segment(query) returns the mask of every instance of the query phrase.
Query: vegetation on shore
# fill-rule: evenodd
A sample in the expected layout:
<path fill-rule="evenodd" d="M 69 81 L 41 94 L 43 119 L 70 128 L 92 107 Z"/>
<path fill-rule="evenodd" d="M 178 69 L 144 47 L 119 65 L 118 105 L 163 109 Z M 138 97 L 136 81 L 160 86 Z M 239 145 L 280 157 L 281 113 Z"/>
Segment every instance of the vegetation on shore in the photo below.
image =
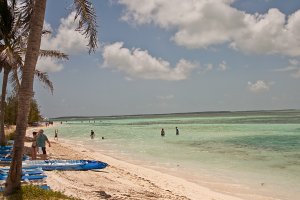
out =
<path fill-rule="evenodd" d="M 17 116 L 17 111 L 18 105 L 17 96 L 13 94 L 12 95 L 8 97 L 6 101 L 5 112 L 4 123 L 7 125 L 14 125 L 16 124 Z M 30 109 L 29 117 L 28 118 L 28 122 L 29 124 L 42 120 L 42 117 L 38 103 L 33 97 L 32 99 Z"/>
<path fill-rule="evenodd" d="M 20 199 L 25 200 L 41 200 L 39 199 L 48 200 L 77 200 L 76 198 L 65 195 L 63 193 L 51 190 L 46 190 L 33 185 L 25 185 L 21 187 L 21 190 L 19 190 L 15 193 L 7 197 L 5 197 L 3 193 L 0 193 L 0 197 L 1 199 L 14 200 Z"/>

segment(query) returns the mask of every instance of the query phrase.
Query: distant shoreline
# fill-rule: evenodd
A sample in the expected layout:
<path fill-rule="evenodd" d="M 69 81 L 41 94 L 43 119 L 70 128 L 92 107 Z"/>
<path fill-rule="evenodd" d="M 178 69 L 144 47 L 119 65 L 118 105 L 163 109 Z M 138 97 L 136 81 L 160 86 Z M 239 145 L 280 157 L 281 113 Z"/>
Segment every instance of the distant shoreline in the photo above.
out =
<path fill-rule="evenodd" d="M 255 110 L 235 111 L 213 111 L 193 112 L 172 113 L 151 114 L 136 114 L 122 115 L 92 116 L 67 116 L 50 118 L 51 120 L 56 121 L 60 121 L 73 120 L 71 119 L 77 120 L 81 120 L 79 119 L 86 120 L 103 119 L 124 118 L 139 118 L 144 117 L 148 118 L 155 117 L 160 117 L 179 116 L 177 115 L 184 116 L 193 116 L 197 115 L 202 116 L 209 116 L 219 114 L 238 114 L 236 115 L 243 114 L 252 114 L 263 113 L 268 114 L 268 113 L 272 114 L 275 112 L 295 112 L 300 111 L 300 109 L 280 109 L 276 110 Z"/>

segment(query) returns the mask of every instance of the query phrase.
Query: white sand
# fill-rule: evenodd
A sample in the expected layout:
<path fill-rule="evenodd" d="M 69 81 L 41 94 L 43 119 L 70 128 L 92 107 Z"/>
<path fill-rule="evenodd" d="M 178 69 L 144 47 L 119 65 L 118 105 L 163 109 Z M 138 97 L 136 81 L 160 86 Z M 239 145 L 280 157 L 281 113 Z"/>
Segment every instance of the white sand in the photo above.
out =
<path fill-rule="evenodd" d="M 121 161 L 108 156 L 103 155 L 98 152 L 93 152 L 78 146 L 75 147 L 60 141 L 60 143 L 52 142 L 52 147 L 48 148 L 51 159 L 93 159 L 102 161 L 108 163 L 110 166 L 98 172 L 92 171 L 59 171 L 47 172 L 47 183 L 52 189 L 57 190 L 64 191 L 65 194 L 74 196 L 83 199 L 99 199 L 111 196 L 110 199 L 178 199 L 229 200 L 235 200 L 239 198 L 215 192 L 211 190 L 179 178 L 175 177 L 156 171 Z"/>

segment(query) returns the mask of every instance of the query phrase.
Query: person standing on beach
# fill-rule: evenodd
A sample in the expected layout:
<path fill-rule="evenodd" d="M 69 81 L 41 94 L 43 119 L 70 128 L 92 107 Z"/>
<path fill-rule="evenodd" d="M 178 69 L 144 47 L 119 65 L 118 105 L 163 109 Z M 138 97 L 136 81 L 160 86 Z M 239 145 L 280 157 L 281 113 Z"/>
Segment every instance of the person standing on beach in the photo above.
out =
<path fill-rule="evenodd" d="M 31 154 L 32 160 L 36 160 L 37 150 L 37 141 L 36 140 L 37 136 L 37 132 L 34 131 L 32 134 L 33 134 L 32 147 L 31 145 L 32 149 Z"/>
<path fill-rule="evenodd" d="M 176 129 L 176 135 L 179 135 L 179 130 L 177 126 Z"/>
<path fill-rule="evenodd" d="M 50 143 L 47 137 L 44 133 L 43 129 L 39 130 L 39 133 L 36 139 L 37 145 L 39 147 L 41 147 L 42 151 L 43 152 L 41 158 L 43 159 L 41 160 L 46 160 L 47 158 L 46 147 L 45 143 L 47 142 L 49 145 L 49 147 L 51 147 Z"/>
<path fill-rule="evenodd" d="M 94 139 L 95 135 L 94 131 L 92 130 L 91 129 L 91 134 L 90 135 L 91 139 Z"/>
<path fill-rule="evenodd" d="M 161 136 L 164 137 L 165 136 L 165 132 L 163 128 L 162 128 L 161 132 Z"/>

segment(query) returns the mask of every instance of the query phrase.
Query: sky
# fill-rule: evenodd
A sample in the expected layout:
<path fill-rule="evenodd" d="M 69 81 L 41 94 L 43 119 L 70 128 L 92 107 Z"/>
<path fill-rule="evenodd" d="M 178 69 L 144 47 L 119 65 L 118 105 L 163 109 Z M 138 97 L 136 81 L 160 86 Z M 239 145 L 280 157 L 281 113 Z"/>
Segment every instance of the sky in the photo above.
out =
<path fill-rule="evenodd" d="M 42 37 L 42 49 L 57 49 L 69 55 L 69 61 L 45 60 L 39 59 L 37 68 L 48 73 L 54 87 L 53 95 L 36 79 L 34 83 L 35 97 L 38 101 L 43 117 L 78 116 L 100 116 L 214 111 L 274 110 L 281 109 L 300 109 L 300 0 L 139 0 L 92 0 L 97 15 L 98 47 L 95 53 L 88 54 L 87 39 L 76 31 L 76 23 L 71 0 L 48 0 L 44 27 L 52 31 L 53 34 Z"/>

